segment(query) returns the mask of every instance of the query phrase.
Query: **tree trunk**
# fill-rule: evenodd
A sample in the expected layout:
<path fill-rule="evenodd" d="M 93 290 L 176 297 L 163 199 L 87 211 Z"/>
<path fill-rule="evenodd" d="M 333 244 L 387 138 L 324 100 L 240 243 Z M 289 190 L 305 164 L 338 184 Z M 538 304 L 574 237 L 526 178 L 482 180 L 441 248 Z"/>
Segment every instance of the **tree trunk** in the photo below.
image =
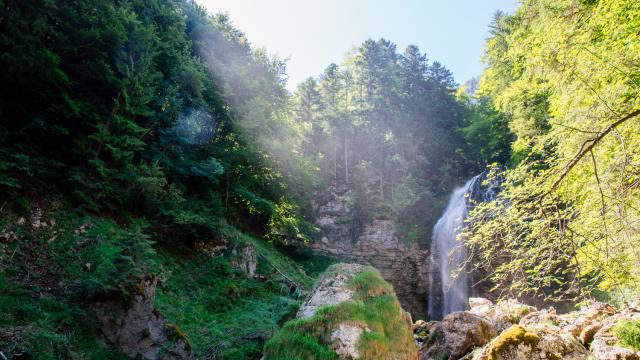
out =
<path fill-rule="evenodd" d="M 348 150 L 347 135 L 345 131 L 344 138 L 344 155 L 345 175 L 345 184 L 348 184 L 349 182 L 348 169 Z"/>
<path fill-rule="evenodd" d="M 334 144 L 334 180 L 337 180 L 337 152 L 338 152 L 337 148 L 337 144 Z"/>

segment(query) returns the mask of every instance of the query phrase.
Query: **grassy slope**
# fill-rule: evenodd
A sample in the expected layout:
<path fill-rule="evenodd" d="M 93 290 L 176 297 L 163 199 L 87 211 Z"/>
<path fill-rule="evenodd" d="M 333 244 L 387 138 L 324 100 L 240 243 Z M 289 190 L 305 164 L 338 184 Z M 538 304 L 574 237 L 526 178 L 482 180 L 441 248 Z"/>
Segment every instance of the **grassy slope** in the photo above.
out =
<path fill-rule="evenodd" d="M 42 219 L 47 221 L 54 219 L 55 225 L 35 230 L 29 223 L 18 225 L 19 216 L 5 213 L 0 218 L 0 233 L 13 231 L 18 239 L 11 242 L 0 242 L 0 313 L 2 317 L 0 328 L 0 349 L 6 354 L 27 350 L 37 359 L 124 359 L 122 353 L 100 343 L 96 323 L 91 313 L 91 302 L 106 297 L 125 296 L 135 282 L 128 280 L 144 273 L 162 273 L 167 281 L 157 290 L 156 307 L 187 336 L 198 358 L 208 351 L 224 359 L 250 359 L 260 355 L 265 337 L 269 337 L 289 315 L 297 309 L 302 293 L 291 290 L 290 283 L 295 282 L 308 290 L 313 281 L 296 263 L 261 241 L 228 228 L 225 235 L 230 245 L 252 242 L 259 253 L 258 279 L 248 279 L 242 274 L 230 268 L 228 249 L 215 257 L 196 254 L 192 251 L 170 252 L 151 243 L 142 222 L 129 221 L 129 226 L 123 227 L 110 220 L 88 216 L 59 204 L 50 207 Z M 77 232 L 83 224 L 88 224 L 86 232 Z M 283 273 L 289 280 L 283 281 Z"/>
<path fill-rule="evenodd" d="M 251 243 L 258 250 L 258 274 L 266 278 L 248 279 L 242 274 L 231 269 L 227 257 L 192 256 L 188 258 L 181 258 L 163 251 L 159 252 L 162 267 L 172 270 L 165 285 L 157 294 L 156 307 L 173 323 L 179 324 L 189 339 L 196 353 L 214 355 L 226 359 L 245 359 L 259 356 L 262 350 L 263 341 L 272 335 L 286 319 L 298 309 L 303 293 L 297 290 L 291 291 L 290 282 L 295 282 L 308 289 L 313 281 L 297 265 L 275 250 L 261 241 L 228 228 L 227 236 L 233 244 Z M 278 270 L 285 274 L 290 280 L 284 280 Z"/>
<path fill-rule="evenodd" d="M 375 269 L 369 268 L 354 277 L 349 284 L 356 292 L 356 302 L 344 302 L 334 306 L 327 306 L 319 309 L 313 317 L 306 319 L 299 319 L 288 322 L 265 346 L 266 359 L 338 359 L 336 353 L 328 346 L 333 329 L 344 321 L 371 330 L 363 334 L 358 344 L 358 349 L 362 359 L 417 358 L 417 349 L 414 343 L 411 324 L 403 318 L 403 312 L 391 286 L 383 280 Z"/>

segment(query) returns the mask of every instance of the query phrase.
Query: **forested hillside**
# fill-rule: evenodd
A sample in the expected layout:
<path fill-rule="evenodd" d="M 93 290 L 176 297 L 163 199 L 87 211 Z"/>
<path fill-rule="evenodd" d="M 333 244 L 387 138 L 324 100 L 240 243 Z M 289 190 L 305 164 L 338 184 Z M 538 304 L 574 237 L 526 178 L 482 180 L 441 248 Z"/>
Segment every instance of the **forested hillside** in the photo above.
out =
<path fill-rule="evenodd" d="M 170 0 L 114 1 L 4 1 L 0 20 L 1 66 L 0 115 L 0 209 L 2 213 L 0 255 L 0 311 L 2 315 L 0 346 L 7 356 L 26 352 L 38 358 L 100 358 L 119 356 L 94 344 L 103 330 L 92 314 L 98 302 L 127 300 L 149 276 L 160 279 L 156 305 L 177 330 L 199 357 L 209 350 L 220 356 L 240 359 L 259 354 L 265 337 L 294 307 L 302 289 L 308 287 L 312 278 L 266 243 L 286 243 L 288 239 L 309 241 L 313 229 L 299 209 L 308 203 L 314 177 L 309 161 L 302 157 L 303 126 L 290 117 L 289 95 L 284 86 L 284 63 L 250 44 L 225 15 L 210 15 L 193 1 Z M 238 257 L 247 246 L 261 259 L 259 280 L 237 271 Z M 253 317 L 244 327 L 228 328 L 243 317 Z"/>
<path fill-rule="evenodd" d="M 482 162 L 489 163 L 496 160 L 493 154 L 481 159 L 468 151 L 464 131 L 468 115 L 479 113 L 455 95 L 457 86 L 450 71 L 436 61 L 432 62 L 415 46 L 409 46 L 401 54 L 392 42 L 384 39 L 374 40 L 369 39 L 349 53 L 341 66 L 330 64 L 318 78 L 310 78 L 299 85 L 295 94 L 296 119 L 311 129 L 303 151 L 318 167 L 319 187 L 346 186 L 355 190 L 359 220 L 363 223 L 376 216 L 398 215 L 407 234 L 414 241 L 427 239 L 433 222 L 439 215 L 442 205 L 438 205 L 454 184 L 479 171 Z"/>

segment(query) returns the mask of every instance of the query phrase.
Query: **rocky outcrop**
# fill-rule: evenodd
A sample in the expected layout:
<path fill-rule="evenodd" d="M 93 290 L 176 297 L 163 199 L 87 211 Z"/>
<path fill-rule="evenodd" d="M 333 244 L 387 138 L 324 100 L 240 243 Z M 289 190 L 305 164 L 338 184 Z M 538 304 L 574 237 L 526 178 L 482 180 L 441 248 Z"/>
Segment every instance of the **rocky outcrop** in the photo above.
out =
<path fill-rule="evenodd" d="M 316 224 L 320 230 L 317 241 L 312 244 L 312 248 L 319 253 L 339 258 L 343 261 L 370 265 L 379 270 L 384 279 L 392 284 L 403 307 L 409 310 L 417 317 L 426 317 L 426 303 L 428 288 L 428 251 L 415 244 L 407 244 L 396 235 L 396 221 L 392 219 L 375 219 L 368 223 L 360 224 L 353 213 L 354 195 L 346 186 L 332 187 L 323 193 L 323 197 L 317 196 L 314 206 L 316 217 Z"/>
<path fill-rule="evenodd" d="M 257 259 L 257 254 L 256 250 L 254 246 L 250 244 L 245 244 L 243 245 L 234 247 L 231 252 L 231 258 L 230 263 L 233 269 L 238 270 L 243 273 L 249 278 L 253 278 L 256 272 L 258 262 Z"/>
<path fill-rule="evenodd" d="M 189 343 L 185 336 L 177 325 L 168 323 L 162 315 L 154 309 L 155 294 L 158 281 L 154 276 L 142 281 L 137 288 L 135 293 L 127 304 L 115 301 L 96 304 L 96 313 L 104 339 L 109 343 L 119 347 L 125 355 L 131 358 L 150 360 L 162 359 L 167 360 L 177 360 L 192 359 L 193 357 Z"/>
<path fill-rule="evenodd" d="M 421 353 L 420 360 L 458 359 L 462 357 L 475 347 L 481 346 L 487 343 L 496 336 L 496 329 L 487 319 L 468 312 L 461 311 L 447 315 L 441 322 L 432 322 L 427 330 L 428 336 L 424 345 L 424 349 Z"/>
<path fill-rule="evenodd" d="M 593 335 L 593 340 L 591 344 L 591 350 L 597 359 L 602 360 L 640 360 L 640 353 L 634 349 L 623 347 L 620 343 L 620 339 L 613 333 L 613 327 L 623 322 L 634 321 L 640 321 L 640 309 L 634 308 L 628 308 L 614 315 L 599 321 L 600 327 L 597 332 Z M 640 337 L 640 334 L 635 335 Z"/>
<path fill-rule="evenodd" d="M 555 309 L 549 308 L 540 310 L 513 300 L 502 301 L 495 304 L 484 298 L 469 298 L 470 311 L 451 313 L 440 322 L 429 322 L 419 321 L 414 324 L 414 337 L 421 346 L 421 359 L 509 360 L 542 359 L 554 360 L 559 359 L 640 360 L 640 352 L 626 345 L 619 336 L 633 344 L 640 336 L 640 308 L 629 307 L 619 312 L 610 305 L 598 302 L 592 302 L 576 311 L 558 315 Z M 621 331 L 620 324 L 626 325 Z"/>
<path fill-rule="evenodd" d="M 489 300 L 482 298 L 470 298 L 469 301 L 470 308 L 469 312 L 476 315 L 483 317 L 489 320 L 496 328 L 500 332 L 519 322 L 522 317 L 537 310 L 534 307 L 523 304 L 511 299 L 499 302 L 495 305 Z"/>

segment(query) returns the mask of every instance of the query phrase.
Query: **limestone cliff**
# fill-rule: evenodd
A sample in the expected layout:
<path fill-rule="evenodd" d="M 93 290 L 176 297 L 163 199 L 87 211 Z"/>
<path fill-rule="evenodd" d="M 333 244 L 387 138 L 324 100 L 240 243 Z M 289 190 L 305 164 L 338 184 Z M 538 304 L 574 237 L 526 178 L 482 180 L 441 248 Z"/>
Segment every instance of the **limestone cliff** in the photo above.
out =
<path fill-rule="evenodd" d="M 415 317 L 426 317 L 426 304 L 428 284 L 428 251 L 417 244 L 405 242 L 397 236 L 395 219 L 391 217 L 383 218 L 377 218 L 362 224 L 354 213 L 355 195 L 347 186 L 329 187 L 316 197 L 314 205 L 316 224 L 320 230 L 317 241 L 312 244 L 312 248 L 319 253 L 336 257 L 344 261 L 370 265 L 379 270 L 384 279 L 392 284 L 403 307 L 411 312 Z"/>

